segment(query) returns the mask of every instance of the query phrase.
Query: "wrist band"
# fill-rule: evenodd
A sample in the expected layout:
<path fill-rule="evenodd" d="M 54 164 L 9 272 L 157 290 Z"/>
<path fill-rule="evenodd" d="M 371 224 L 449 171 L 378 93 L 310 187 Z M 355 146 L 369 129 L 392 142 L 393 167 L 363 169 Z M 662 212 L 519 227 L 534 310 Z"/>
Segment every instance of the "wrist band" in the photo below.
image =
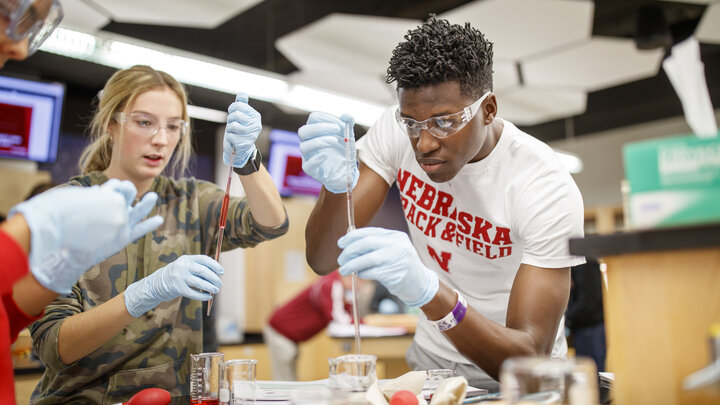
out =
<path fill-rule="evenodd" d="M 451 312 L 441 319 L 436 321 L 428 320 L 432 325 L 441 332 L 444 332 L 454 327 L 464 318 L 467 308 L 467 303 L 463 296 L 456 290 L 454 290 L 458 296 L 458 300 L 455 306 Z"/>

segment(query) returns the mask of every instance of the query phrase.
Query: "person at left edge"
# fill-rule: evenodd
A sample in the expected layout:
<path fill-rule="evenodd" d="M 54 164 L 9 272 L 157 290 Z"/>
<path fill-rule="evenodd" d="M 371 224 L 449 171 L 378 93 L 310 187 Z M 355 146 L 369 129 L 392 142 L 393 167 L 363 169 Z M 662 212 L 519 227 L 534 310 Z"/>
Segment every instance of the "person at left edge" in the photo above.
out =
<path fill-rule="evenodd" d="M 192 178 L 171 178 L 162 174 L 172 157 L 176 168 L 184 169 L 191 150 L 192 140 L 188 122 L 186 94 L 181 84 L 170 75 L 147 66 L 134 66 L 115 73 L 106 84 L 91 124 L 92 142 L 81 157 L 82 175 L 72 179 L 70 183 L 86 186 L 103 183 L 110 178 L 128 179 L 136 185 L 140 195 L 153 190 L 160 197 L 152 212 L 165 218 L 164 225 L 92 269 L 73 287 L 72 293 L 49 306 L 45 316 L 31 326 L 34 347 L 47 369 L 31 397 L 34 404 L 78 403 L 83 404 L 126 402 L 140 387 L 161 387 L 177 397 L 189 395 L 190 354 L 202 352 L 202 300 L 210 299 L 210 295 L 197 289 L 213 293 L 218 291 L 222 269 L 208 255 L 214 255 L 224 190 L 214 184 Z M 247 197 L 230 199 L 223 245 L 224 250 L 251 246 L 286 233 L 288 226 L 287 216 L 278 192 L 268 173 L 262 166 L 254 142 L 261 130 L 261 115 L 248 105 L 247 95 L 240 94 L 230 106 L 224 138 L 223 161 L 236 169 Z M 236 160 L 230 161 L 234 147 Z"/>
<path fill-rule="evenodd" d="M 131 182 L 114 180 L 100 187 L 53 190 L 12 208 L 7 221 L 0 223 L 0 257 L 3 265 L 0 288 L 0 404 L 15 404 L 13 367 L 10 346 L 22 329 L 40 316 L 45 308 L 57 295 L 66 293 L 87 268 L 117 251 L 134 239 L 157 227 L 163 221 L 159 216 L 143 220 L 155 203 L 157 195 L 148 192 L 134 208 L 130 206 L 137 193 Z M 23 60 L 34 53 L 59 23 L 63 16 L 62 6 L 55 0 L 21 0 L 0 2 L 0 68 L 9 60 Z"/>

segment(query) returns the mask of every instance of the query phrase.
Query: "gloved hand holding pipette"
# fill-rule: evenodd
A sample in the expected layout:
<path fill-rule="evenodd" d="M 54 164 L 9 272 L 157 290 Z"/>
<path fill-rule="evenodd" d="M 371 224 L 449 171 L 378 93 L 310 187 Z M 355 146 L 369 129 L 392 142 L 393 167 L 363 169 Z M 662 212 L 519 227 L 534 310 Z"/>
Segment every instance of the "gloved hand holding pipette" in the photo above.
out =
<path fill-rule="evenodd" d="M 262 129 L 261 118 L 260 114 L 248 104 L 248 96 L 243 93 L 237 93 L 235 102 L 229 106 L 227 121 L 223 142 L 223 160 L 226 165 L 242 168 L 248 164 L 250 159 L 255 159 L 257 152 L 255 142 Z M 214 260 L 219 260 L 222 244 L 229 201 L 229 195 L 233 171 L 229 171 L 226 184 L 226 188 L 218 223 L 218 233 Z M 213 301 L 211 296 L 206 315 L 210 315 Z"/>
<path fill-rule="evenodd" d="M 31 248 L 29 258 L 31 272 L 41 285 L 58 293 L 67 294 L 81 275 L 94 265 L 104 260 L 143 235 L 155 229 L 163 223 L 163 219 L 158 216 L 143 220 L 156 204 L 157 196 L 154 192 L 148 193 L 136 206 L 132 206 L 137 191 L 131 182 L 112 179 L 101 186 L 85 187 L 64 187 L 50 190 L 12 208 L 9 215 L 22 214 L 31 232 Z"/>
<path fill-rule="evenodd" d="M 370 227 L 354 230 L 338 240 L 338 245 L 343 251 L 337 259 L 340 266 L 339 272 L 345 276 L 355 273 L 361 278 L 378 281 L 386 287 L 388 291 L 410 306 L 415 307 L 423 306 L 433 299 L 439 288 L 439 281 L 436 273 L 424 266 L 406 233 L 399 231 Z"/>
<path fill-rule="evenodd" d="M 346 114 L 339 118 L 325 112 L 312 112 L 309 117 L 307 123 L 299 129 L 300 147 L 303 158 L 302 168 L 305 173 L 324 185 L 327 190 L 336 194 L 347 192 L 347 165 L 346 148 L 344 136 L 345 126 L 349 124 L 351 128 L 355 124 L 352 116 Z M 359 173 L 356 162 L 356 154 L 354 138 L 354 133 L 350 145 L 353 171 L 352 188 L 357 184 Z"/>
<path fill-rule="evenodd" d="M 132 316 L 137 317 L 154 308 L 161 303 L 180 297 L 186 297 L 191 299 L 204 301 L 213 298 L 210 294 L 214 294 L 218 292 L 222 283 L 220 276 L 224 274 L 223 268 L 213 259 L 204 255 L 186 255 L 180 257 L 173 262 L 142 279 L 128 286 L 124 292 L 125 304 L 127 310 Z"/>
<path fill-rule="evenodd" d="M 262 129 L 261 118 L 260 114 L 248 104 L 248 96 L 243 93 L 238 93 L 236 97 L 236 101 L 229 106 L 228 111 L 227 123 L 223 141 L 223 161 L 225 165 L 236 167 L 242 167 L 246 165 L 249 159 L 253 157 L 256 151 L 255 143 Z M 235 150 L 235 155 L 233 159 L 233 150 Z"/>

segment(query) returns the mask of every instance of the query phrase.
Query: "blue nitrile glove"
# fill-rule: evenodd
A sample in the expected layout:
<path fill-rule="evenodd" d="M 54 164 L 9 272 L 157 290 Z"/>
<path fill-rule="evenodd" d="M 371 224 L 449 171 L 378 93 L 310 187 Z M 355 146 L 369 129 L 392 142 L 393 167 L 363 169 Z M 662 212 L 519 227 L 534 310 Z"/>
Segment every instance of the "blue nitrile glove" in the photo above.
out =
<path fill-rule="evenodd" d="M 340 266 L 339 272 L 345 276 L 356 272 L 360 278 L 378 281 L 387 288 L 389 292 L 396 296 L 409 306 L 418 307 L 425 305 L 435 296 L 439 288 L 439 282 L 437 274 L 423 265 L 407 235 L 403 232 L 379 228 L 369 227 L 353 230 L 338 240 L 338 246 L 343 250 L 338 259 Z"/>
<path fill-rule="evenodd" d="M 353 170 L 351 189 L 356 186 L 359 176 L 359 171 L 357 167 L 354 133 L 352 129 L 354 125 L 354 120 L 352 116 L 346 114 L 339 118 L 325 112 L 312 112 L 309 117 L 306 125 L 302 126 L 298 132 L 300 139 L 300 147 L 303 161 L 302 166 L 304 172 L 324 185 L 327 190 L 336 194 L 347 192 L 347 163 L 344 134 L 346 124 L 351 126 L 351 137 L 350 141 L 352 166 Z"/>
<path fill-rule="evenodd" d="M 217 294 L 222 283 L 219 277 L 225 272 L 218 262 L 205 255 L 186 255 L 180 257 L 171 263 L 140 280 L 129 285 L 124 292 L 125 304 L 128 311 L 132 316 L 137 317 L 154 308 L 161 303 L 180 297 L 186 297 L 191 299 L 205 301 L 212 298 L 211 294 Z"/>
<path fill-rule="evenodd" d="M 120 181 L 112 178 L 101 187 L 111 187 L 125 196 L 128 219 L 127 225 L 120 228 L 113 234 L 109 235 L 111 240 L 101 245 L 91 243 L 97 246 L 92 250 L 88 250 L 89 254 L 84 255 L 81 253 L 88 249 L 86 247 L 69 249 L 72 260 L 78 267 L 88 269 L 96 264 L 101 262 L 116 253 L 129 244 L 135 241 L 147 233 L 152 231 L 164 223 L 162 216 L 156 215 L 143 221 L 156 205 L 159 196 L 154 192 L 147 192 L 136 205 L 132 207 L 136 194 L 136 189 L 130 181 Z M 83 239 L 80 243 L 87 245 L 87 240 Z"/>
<path fill-rule="evenodd" d="M 248 104 L 248 96 L 243 93 L 238 93 L 236 97 L 236 101 L 229 106 L 228 111 L 227 123 L 224 135 L 223 146 L 223 161 L 225 165 L 229 165 L 235 167 L 243 167 L 254 154 L 256 150 L 255 142 L 261 131 L 262 127 L 260 114 Z M 231 162 L 233 149 L 236 150 L 235 159 Z"/>
<path fill-rule="evenodd" d="M 63 187 L 50 190 L 12 208 L 10 216 L 21 212 L 31 232 L 31 242 L 29 259 L 31 271 L 41 285 L 61 294 L 68 294 L 79 277 L 91 267 L 115 253 L 131 242 L 162 224 L 163 219 L 158 216 L 140 222 L 154 207 L 158 195 L 149 192 L 136 207 L 131 207 L 137 191 L 131 182 L 112 179 L 101 186 L 83 187 Z"/>

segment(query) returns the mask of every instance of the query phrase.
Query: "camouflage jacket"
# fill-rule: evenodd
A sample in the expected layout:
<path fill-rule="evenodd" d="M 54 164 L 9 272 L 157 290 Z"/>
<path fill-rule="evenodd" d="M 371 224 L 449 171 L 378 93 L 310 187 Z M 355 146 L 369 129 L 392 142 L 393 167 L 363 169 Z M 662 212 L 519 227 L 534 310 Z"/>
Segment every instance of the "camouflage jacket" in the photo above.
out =
<path fill-rule="evenodd" d="M 202 324 L 203 318 L 201 302 L 182 297 L 163 303 L 134 320 L 117 335 L 94 352 L 71 364 L 63 364 L 58 355 L 58 330 L 66 318 L 91 309 L 122 293 L 129 284 L 147 276 L 185 254 L 199 254 L 214 255 L 219 217 L 224 191 L 212 183 L 191 178 L 176 180 L 161 176 L 156 178 L 151 188 L 160 197 L 150 216 L 159 214 L 166 220 L 159 228 L 136 241 L 84 274 L 68 296 L 60 297 L 47 307 L 42 318 L 31 325 L 33 347 L 46 367 L 43 377 L 33 393 L 31 404 L 110 404 L 126 401 L 141 388 L 158 387 L 168 390 L 173 396 L 189 395 L 190 354 L 202 352 Z M 267 228 L 255 223 L 245 199 L 231 198 L 229 205 L 223 250 L 241 247 L 252 247 L 263 241 L 282 236 L 288 230 L 288 220 L 278 228 Z M 73 178 L 70 183 L 87 186 L 104 183 L 108 178 L 102 173 L 94 172 L 87 175 Z"/>

